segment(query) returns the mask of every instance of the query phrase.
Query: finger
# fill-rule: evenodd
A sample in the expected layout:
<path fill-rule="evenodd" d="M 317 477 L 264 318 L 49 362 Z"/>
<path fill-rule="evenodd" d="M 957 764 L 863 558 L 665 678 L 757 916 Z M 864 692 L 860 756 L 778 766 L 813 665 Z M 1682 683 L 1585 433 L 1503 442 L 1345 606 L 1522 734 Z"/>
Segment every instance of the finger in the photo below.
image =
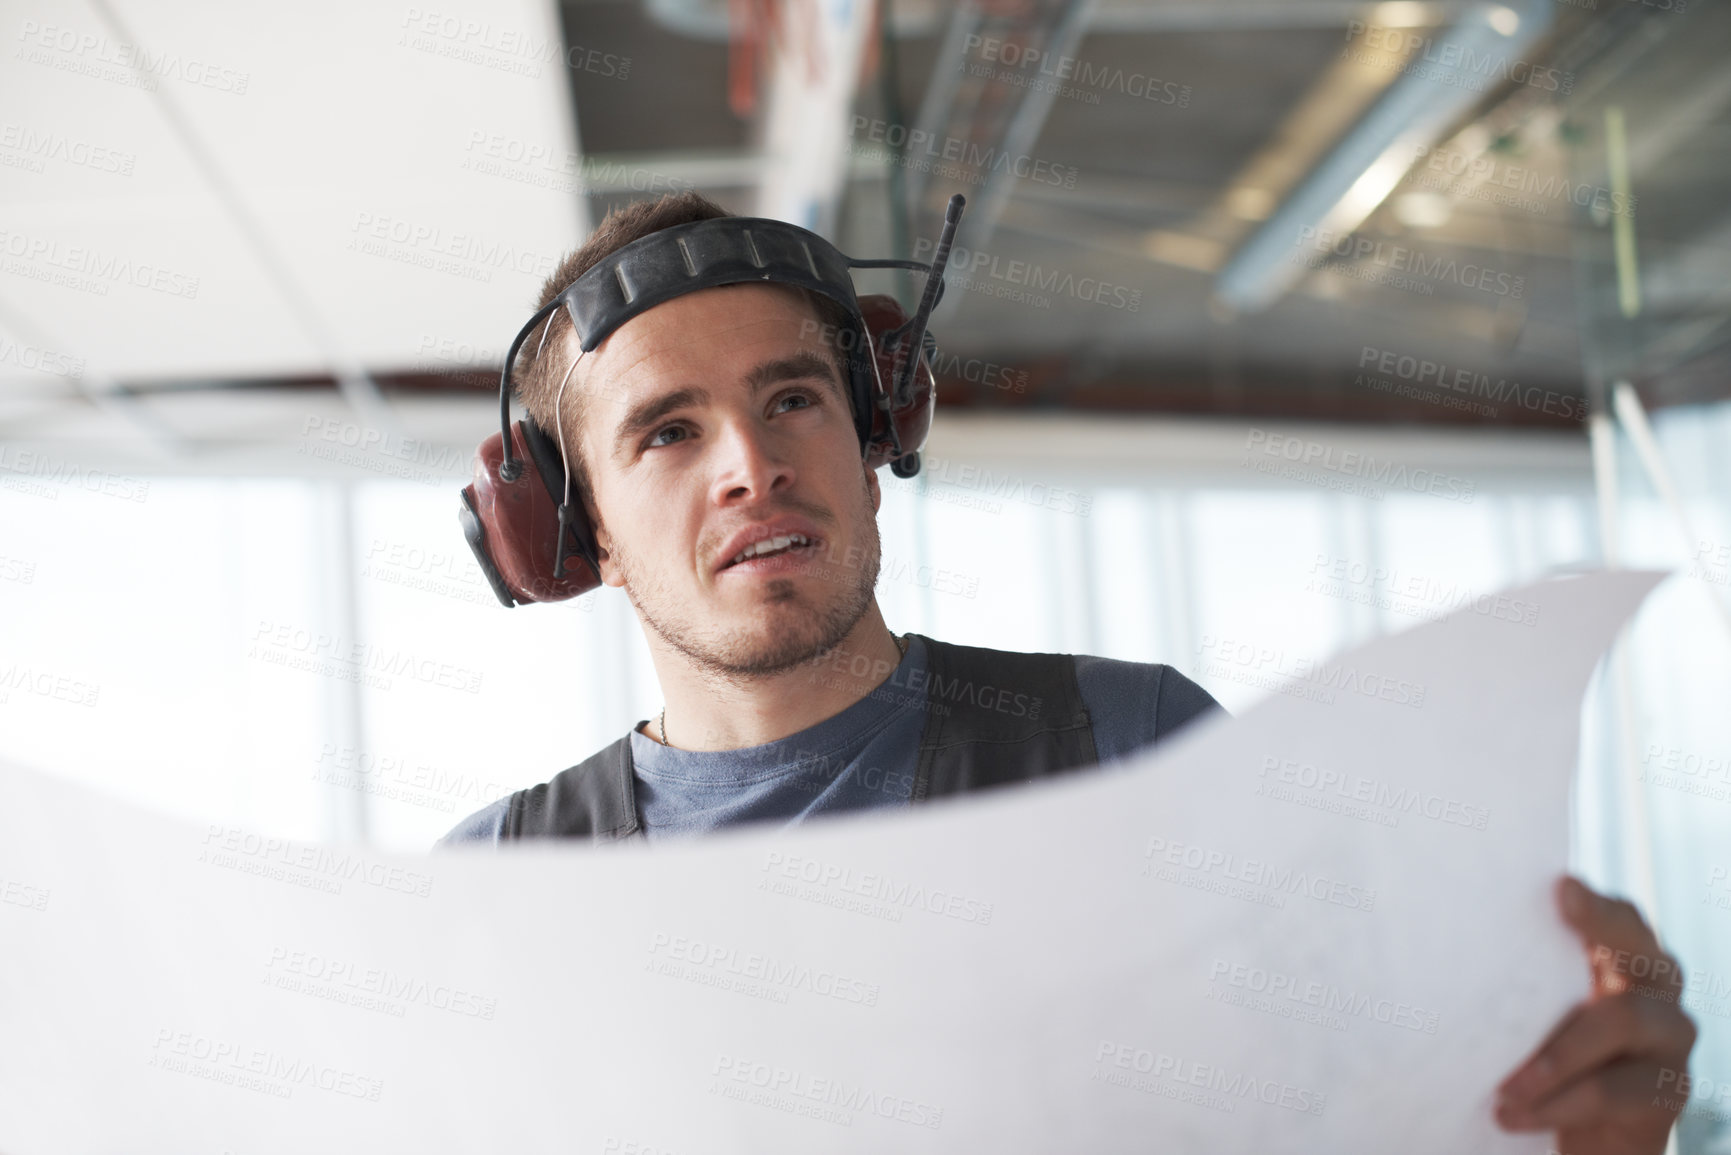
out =
<path fill-rule="evenodd" d="M 1659 1060 L 1682 1067 L 1694 1041 L 1695 1027 L 1674 1005 L 1629 995 L 1616 995 L 1578 1006 L 1560 1025 L 1538 1052 L 1499 1088 L 1499 1099 L 1517 1108 L 1529 1108 L 1567 1084 L 1619 1059 Z"/>
<path fill-rule="evenodd" d="M 1636 985 L 1631 979 L 1640 980 L 1640 984 L 1660 988 L 1675 1000 L 1682 990 L 1682 971 L 1676 960 L 1661 948 L 1656 937 L 1632 903 L 1597 894 L 1578 880 L 1566 875 L 1557 885 L 1557 899 L 1565 922 L 1575 930 L 1588 950 L 1597 989 L 1615 995 Z"/>
<path fill-rule="evenodd" d="M 1657 940 L 1637 909 L 1629 902 L 1599 894 L 1573 876 L 1564 876 L 1556 886 L 1557 901 L 1565 923 L 1572 927 L 1588 946 L 1599 945 L 1631 952 L 1657 953 L 1659 948 Z"/>
<path fill-rule="evenodd" d="M 1598 1134 L 1648 1132 L 1662 1137 L 1686 1102 L 1686 1096 L 1656 1092 L 1655 1087 L 1660 1081 L 1661 1067 L 1647 1061 L 1625 1060 L 1572 1081 L 1541 1102 L 1524 1108 L 1504 1107 L 1498 1110 L 1498 1122 L 1510 1130 L 1543 1130 L 1590 1128 Z"/>
<path fill-rule="evenodd" d="M 1529 1088 L 1538 1089 L 1541 1085 L 1541 1080 L 1549 1078 L 1554 1072 L 1554 1065 L 1549 1056 L 1550 1049 L 1559 1037 L 1567 1031 L 1590 1004 L 1584 1002 L 1575 1005 L 1556 1023 L 1537 1047 L 1498 1086 L 1496 1092 L 1500 1104 L 1504 1099 L 1518 1099 L 1523 1106 L 1532 1098 Z"/>

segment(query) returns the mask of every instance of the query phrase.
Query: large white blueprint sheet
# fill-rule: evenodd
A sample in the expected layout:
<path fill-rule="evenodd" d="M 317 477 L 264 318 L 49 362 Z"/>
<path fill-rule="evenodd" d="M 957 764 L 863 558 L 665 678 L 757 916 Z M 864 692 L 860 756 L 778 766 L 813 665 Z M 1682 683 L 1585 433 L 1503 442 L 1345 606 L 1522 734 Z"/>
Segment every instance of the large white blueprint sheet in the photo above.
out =
<path fill-rule="evenodd" d="M 1507 1136 L 1490 1121 L 1491 1090 L 1590 986 L 1582 950 L 1556 916 L 1550 887 L 1567 862 L 1568 805 L 1583 693 L 1596 660 L 1659 577 L 1611 572 L 1541 582 L 1316 665 L 1238 719 L 1203 726 L 1122 767 L 892 812 L 647 846 L 530 845 L 397 857 L 162 820 L 49 775 L 0 770 L 0 1151 L 8 1155 L 365 1152 L 1224 1152 L 1544 1152 L 1544 1136 Z M 1268 652 L 1217 639 L 1209 659 L 1254 672 Z"/>

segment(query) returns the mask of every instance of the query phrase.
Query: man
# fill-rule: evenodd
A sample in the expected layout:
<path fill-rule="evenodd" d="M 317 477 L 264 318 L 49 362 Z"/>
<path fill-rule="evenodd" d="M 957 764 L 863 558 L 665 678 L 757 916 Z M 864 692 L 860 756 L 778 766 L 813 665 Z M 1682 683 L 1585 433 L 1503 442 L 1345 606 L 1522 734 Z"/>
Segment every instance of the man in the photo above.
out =
<path fill-rule="evenodd" d="M 639 616 L 666 702 L 662 712 L 583 764 L 471 815 L 443 843 L 543 836 L 653 837 L 922 801 L 928 797 L 1081 769 L 1155 743 L 1219 706 L 1189 679 L 1167 666 L 961 647 L 888 630 L 877 604 L 879 478 L 864 464 L 835 335 L 841 330 L 833 303 L 784 284 L 751 282 L 687 291 L 637 314 L 582 356 L 562 312 L 553 312 L 522 390 L 522 403 L 542 428 L 560 434 L 594 537 L 601 581 L 624 590 Z M 1504 1084 L 1498 1119 L 1511 1129 L 1555 1129 L 1566 1153 L 1659 1152 L 1680 1104 L 1657 1095 L 1662 1070 L 1683 1071 L 1695 1032 L 1675 1000 L 1632 991 L 1610 959 L 1666 959 L 1634 909 L 1565 879 L 1557 892 L 1565 920 L 1580 934 L 1596 972 L 1594 997 L 1565 1017 L 1535 1055 Z M 701 197 L 685 193 L 615 212 L 544 286 L 543 307 L 610 252 L 667 227 L 727 215 Z"/>

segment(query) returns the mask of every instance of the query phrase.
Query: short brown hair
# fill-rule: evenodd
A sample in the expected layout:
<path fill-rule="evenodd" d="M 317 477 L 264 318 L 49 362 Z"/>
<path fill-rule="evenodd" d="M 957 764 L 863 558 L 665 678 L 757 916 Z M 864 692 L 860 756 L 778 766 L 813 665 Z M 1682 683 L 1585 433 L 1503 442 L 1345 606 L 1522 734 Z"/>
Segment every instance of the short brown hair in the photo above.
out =
<path fill-rule="evenodd" d="M 695 191 L 686 191 L 626 204 L 611 211 L 583 244 L 566 256 L 543 284 L 536 309 L 544 308 L 605 257 L 632 242 L 666 228 L 706 220 L 735 216 Z M 538 426 L 557 439 L 559 426 L 555 420 L 556 393 L 569 367 L 561 335 L 574 330 L 568 313 L 562 307 L 534 329 L 525 341 L 520 355 L 530 362 L 519 376 L 518 398 Z M 828 297 L 798 289 L 812 306 L 825 334 L 839 334 L 852 324 L 844 307 Z M 592 497 L 590 478 L 578 439 L 565 443 L 579 489 L 579 500 Z M 566 421 L 569 429 L 580 429 L 585 410 L 581 391 L 571 391 L 562 404 L 573 415 Z M 843 392 L 851 396 L 851 386 L 844 373 L 842 384 Z M 547 341 L 540 358 L 533 357 L 543 340 Z"/>

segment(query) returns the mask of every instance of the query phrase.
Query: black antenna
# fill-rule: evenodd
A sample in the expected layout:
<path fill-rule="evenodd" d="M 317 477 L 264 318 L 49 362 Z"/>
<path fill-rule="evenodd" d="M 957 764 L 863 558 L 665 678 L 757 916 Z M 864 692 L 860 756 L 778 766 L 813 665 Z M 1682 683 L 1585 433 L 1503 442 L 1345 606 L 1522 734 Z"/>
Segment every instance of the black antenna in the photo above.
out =
<path fill-rule="evenodd" d="M 943 226 L 925 282 L 919 307 L 908 323 L 908 332 L 901 342 L 908 351 L 908 358 L 894 387 L 896 402 L 904 401 L 911 393 L 911 386 L 923 352 L 923 343 L 928 321 L 941 292 L 943 271 L 947 262 L 956 229 L 965 206 L 965 198 L 959 193 L 949 199 Z"/>

